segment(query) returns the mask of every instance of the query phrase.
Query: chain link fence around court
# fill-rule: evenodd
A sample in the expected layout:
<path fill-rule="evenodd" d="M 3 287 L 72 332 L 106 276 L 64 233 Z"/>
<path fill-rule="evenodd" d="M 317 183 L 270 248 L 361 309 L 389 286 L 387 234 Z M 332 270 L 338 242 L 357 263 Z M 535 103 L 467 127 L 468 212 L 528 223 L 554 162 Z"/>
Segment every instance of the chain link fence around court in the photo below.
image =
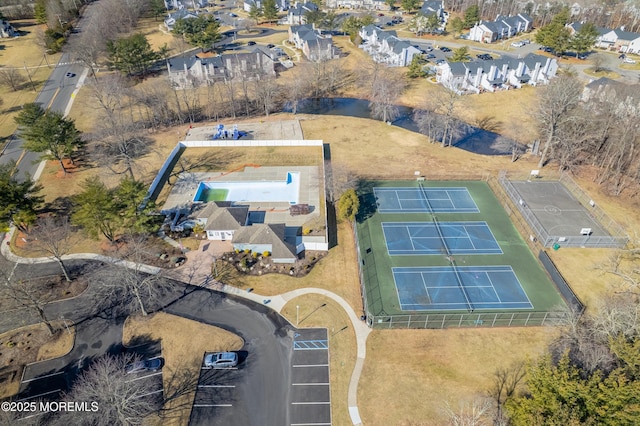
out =
<path fill-rule="evenodd" d="M 523 202 L 522 197 L 512 184 L 505 171 L 500 171 L 498 180 L 502 188 L 530 227 L 539 243 L 544 247 L 552 247 L 560 242 L 563 247 L 586 247 L 617 248 L 624 247 L 628 241 L 628 237 L 621 226 L 614 221 L 598 206 L 592 200 L 575 182 L 572 178 L 565 173 L 561 174 L 559 180 L 586 210 L 610 235 L 606 236 L 591 236 L 587 238 L 580 236 L 551 235 L 544 227 L 527 204 Z M 532 177 L 528 176 L 520 180 L 526 180 Z"/>

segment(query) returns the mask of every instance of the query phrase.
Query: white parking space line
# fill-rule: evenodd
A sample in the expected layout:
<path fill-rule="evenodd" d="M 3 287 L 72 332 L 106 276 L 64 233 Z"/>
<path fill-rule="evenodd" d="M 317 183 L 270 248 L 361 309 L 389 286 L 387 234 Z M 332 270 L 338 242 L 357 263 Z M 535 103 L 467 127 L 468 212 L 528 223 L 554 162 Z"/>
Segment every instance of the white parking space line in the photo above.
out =
<path fill-rule="evenodd" d="M 289 426 L 331 426 L 331 423 L 293 423 Z"/>
<path fill-rule="evenodd" d="M 37 395 L 29 397 L 24 399 L 18 400 L 18 402 L 26 401 L 32 399 L 44 396 L 50 394 L 60 392 L 63 390 L 61 389 L 56 389 L 58 390 L 51 391 Z"/>
<path fill-rule="evenodd" d="M 143 379 L 156 376 L 159 375 L 163 374 L 161 373 L 163 372 L 159 371 L 148 375 L 137 377 L 133 379 L 125 381 L 128 383 Z"/>
<path fill-rule="evenodd" d="M 198 388 L 235 388 L 235 385 L 198 385 Z"/>
<path fill-rule="evenodd" d="M 331 384 L 329 383 L 314 383 L 308 382 L 310 383 L 292 383 L 292 386 L 328 386 Z"/>
<path fill-rule="evenodd" d="M 217 407 L 232 407 L 232 404 L 194 404 L 193 407 L 196 408 Z"/>
<path fill-rule="evenodd" d="M 228 370 L 236 370 L 239 368 L 235 367 L 231 367 L 229 368 L 219 368 L 214 370 L 217 370 L 225 371 Z M 212 367 L 204 367 L 204 366 L 200 368 L 203 370 L 213 370 L 215 369 Z"/>
<path fill-rule="evenodd" d="M 297 365 L 293 365 L 294 368 L 311 367 L 326 367 L 330 366 L 327 364 L 299 364 Z"/>
<path fill-rule="evenodd" d="M 22 383 L 27 383 L 38 380 L 51 377 L 66 373 L 63 371 L 59 371 L 61 372 L 53 373 L 47 375 L 36 377 L 31 379 L 23 380 Z"/>
<path fill-rule="evenodd" d="M 329 401 L 325 402 L 319 401 L 315 401 L 317 402 L 293 402 L 290 404 L 295 405 L 327 405 L 331 403 Z"/>

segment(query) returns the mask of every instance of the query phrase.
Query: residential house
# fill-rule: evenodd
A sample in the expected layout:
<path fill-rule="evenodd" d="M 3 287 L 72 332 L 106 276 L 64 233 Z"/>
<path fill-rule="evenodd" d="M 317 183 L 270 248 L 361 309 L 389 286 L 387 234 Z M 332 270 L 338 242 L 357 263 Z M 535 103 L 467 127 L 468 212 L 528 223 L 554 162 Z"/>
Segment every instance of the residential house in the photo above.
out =
<path fill-rule="evenodd" d="M 640 112 L 640 84 L 628 84 L 603 77 L 593 81 L 585 86 L 582 96 L 582 101 L 592 108 L 599 110 L 602 108 L 601 102 L 607 102 L 608 107 L 615 105 L 615 113 L 619 116 L 632 115 L 637 117 Z"/>
<path fill-rule="evenodd" d="M 378 10 L 390 10 L 389 5 L 383 0 L 326 0 L 325 4 L 327 8 L 342 8 L 355 9 Z"/>
<path fill-rule="evenodd" d="M 209 240 L 232 240 L 234 233 L 243 226 L 247 225 L 248 211 L 248 206 L 233 206 L 229 203 L 225 202 L 223 203 L 209 202 L 199 211 L 195 215 L 196 221 L 202 224 Z"/>
<path fill-rule="evenodd" d="M 172 31 L 173 27 L 178 19 L 188 19 L 197 18 L 197 13 L 188 10 L 183 8 L 173 13 L 170 13 L 164 21 L 165 26 L 168 31 Z"/>
<path fill-rule="evenodd" d="M 241 227 L 233 236 L 232 243 L 234 249 L 242 251 L 247 249 L 255 253 L 260 253 L 269 252 L 273 263 L 295 263 L 296 257 L 296 249 L 285 237 L 285 224 L 266 224 L 265 223 Z"/>
<path fill-rule="evenodd" d="M 522 32 L 526 32 L 532 30 L 532 18 L 523 13 L 517 15 L 505 17 L 506 16 L 499 16 L 493 21 L 482 21 L 478 23 L 470 29 L 469 40 L 485 43 L 492 43 L 498 40 L 510 38 Z"/>
<path fill-rule="evenodd" d="M 398 38 L 395 31 L 385 31 L 374 25 L 369 25 L 364 27 L 360 30 L 359 34 L 363 42 L 359 47 L 371 55 L 374 61 L 392 66 L 408 66 L 415 55 L 420 54 L 420 50 L 407 42 Z"/>
<path fill-rule="evenodd" d="M 318 10 L 318 6 L 312 2 L 300 3 L 296 2 L 293 7 L 288 8 L 287 23 L 290 25 L 302 25 L 306 23 L 306 19 L 305 15 L 309 12 Z"/>
<path fill-rule="evenodd" d="M 293 43 L 297 49 L 300 49 L 308 60 L 313 61 L 317 61 L 331 59 L 338 56 L 331 35 L 322 35 L 314 29 L 312 24 L 307 24 L 303 25 L 292 25 L 289 29 L 289 41 Z"/>
<path fill-rule="evenodd" d="M 640 53 L 638 49 L 640 42 L 640 34 L 625 31 L 623 27 L 618 29 L 610 30 L 600 36 L 596 41 L 595 46 L 601 48 L 626 53 Z"/>
<path fill-rule="evenodd" d="M 1 19 L 0 20 L 0 38 L 5 38 L 17 36 L 17 33 L 12 25 L 8 21 Z"/>
<path fill-rule="evenodd" d="M 220 55 L 216 55 L 210 52 L 200 52 L 193 56 L 187 57 L 177 57 L 170 59 L 167 64 L 170 82 L 180 88 L 210 84 L 216 81 L 241 77 L 245 79 L 258 80 L 263 77 L 275 75 L 274 60 L 260 49 L 256 49 L 249 53 L 240 53 Z"/>
<path fill-rule="evenodd" d="M 254 5 L 258 8 L 262 8 L 263 4 L 262 0 L 243 0 L 243 10 L 249 13 Z M 289 9 L 289 4 L 290 6 L 289 0 L 276 0 L 276 5 L 280 11 L 284 11 Z"/>
<path fill-rule="evenodd" d="M 425 0 L 420 10 L 420 13 L 426 16 L 428 16 L 432 14 L 436 14 L 441 22 L 444 18 L 444 0 Z"/>
<path fill-rule="evenodd" d="M 486 61 L 444 63 L 438 67 L 436 78 L 439 83 L 446 87 L 459 93 L 479 93 L 485 91 L 492 92 L 512 88 L 520 88 L 524 84 L 535 85 L 548 83 L 551 78 L 555 77 L 558 67 L 556 59 L 534 54 L 530 54 L 521 59 L 507 56 L 499 59 Z"/>

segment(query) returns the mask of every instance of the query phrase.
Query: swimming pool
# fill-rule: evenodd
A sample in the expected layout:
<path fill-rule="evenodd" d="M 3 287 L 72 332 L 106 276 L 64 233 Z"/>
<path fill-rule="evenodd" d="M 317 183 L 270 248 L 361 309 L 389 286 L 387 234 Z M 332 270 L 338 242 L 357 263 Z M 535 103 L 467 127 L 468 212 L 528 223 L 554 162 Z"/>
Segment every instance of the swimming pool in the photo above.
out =
<path fill-rule="evenodd" d="M 250 202 L 287 202 L 291 204 L 297 204 L 299 198 L 300 176 L 300 172 L 288 172 L 285 180 L 279 181 L 204 181 L 199 183 L 197 191 L 193 201 L 205 202 L 216 201 Z"/>

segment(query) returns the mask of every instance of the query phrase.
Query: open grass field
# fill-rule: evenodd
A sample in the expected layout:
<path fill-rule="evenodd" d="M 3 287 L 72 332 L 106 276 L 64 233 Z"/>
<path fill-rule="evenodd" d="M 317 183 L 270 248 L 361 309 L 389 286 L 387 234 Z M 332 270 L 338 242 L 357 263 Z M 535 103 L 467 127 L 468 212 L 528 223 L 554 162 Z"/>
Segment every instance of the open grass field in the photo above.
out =
<path fill-rule="evenodd" d="M 38 41 L 38 33 L 44 30 L 42 25 L 38 25 L 32 20 L 25 20 L 21 21 L 12 21 L 12 25 L 23 34 L 18 38 L 0 39 L 0 68 L 17 68 L 20 74 L 26 81 L 20 85 L 19 90 L 15 91 L 9 86 L 0 85 L 0 98 L 2 102 L 0 106 L 0 147 L 4 146 L 7 139 L 17 128 L 13 120 L 22 104 L 35 101 L 38 92 L 48 77 L 59 58 L 61 54 L 49 55 L 45 56 L 44 49 Z M 29 75 L 33 83 L 29 80 Z"/>
<path fill-rule="evenodd" d="M 176 390 L 176 386 L 186 377 L 192 377 L 197 381 L 205 352 L 240 350 L 244 344 L 241 338 L 227 331 L 191 320 L 163 313 L 157 313 L 147 317 L 137 316 L 128 318 L 125 324 L 123 332 L 123 341 L 125 345 L 137 338 L 141 338 L 161 341 L 162 347 L 162 353 L 166 363 L 163 369 L 164 388 L 166 393 Z M 167 416 L 157 420 L 156 424 L 171 425 L 185 425 L 188 421 L 195 392 L 195 390 L 170 401 L 165 407 L 168 411 Z"/>

